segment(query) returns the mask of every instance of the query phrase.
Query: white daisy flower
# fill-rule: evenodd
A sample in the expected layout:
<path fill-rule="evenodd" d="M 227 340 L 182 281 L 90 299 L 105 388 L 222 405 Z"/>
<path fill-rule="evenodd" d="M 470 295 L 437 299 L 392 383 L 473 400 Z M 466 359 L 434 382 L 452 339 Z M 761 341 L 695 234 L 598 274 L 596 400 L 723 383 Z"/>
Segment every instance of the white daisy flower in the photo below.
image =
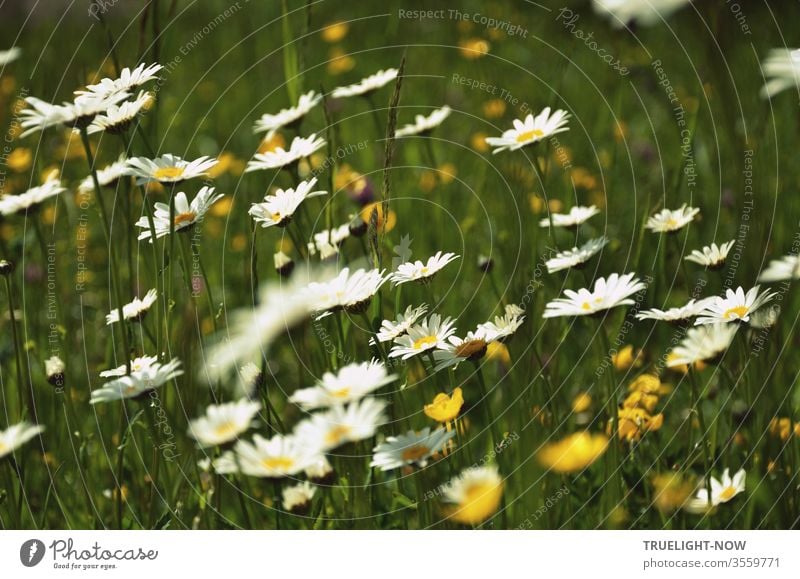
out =
<path fill-rule="evenodd" d="M 700 250 L 693 250 L 690 255 L 685 257 L 685 260 L 697 263 L 711 269 L 717 269 L 723 266 L 730 250 L 736 242 L 733 240 L 718 246 L 714 242 L 709 246 L 705 246 Z"/>
<path fill-rule="evenodd" d="M 0 458 L 10 454 L 18 448 L 45 430 L 44 426 L 38 425 L 33 425 L 25 421 L 11 426 L 5 430 L 0 432 Z"/>
<path fill-rule="evenodd" d="M 234 448 L 234 454 L 231 458 L 237 470 L 249 476 L 272 478 L 280 478 L 295 475 L 316 462 L 319 457 L 317 452 L 295 436 L 276 435 L 267 440 L 259 434 L 255 434 L 252 443 L 240 439 Z M 231 465 L 229 459 L 221 465 L 224 470 L 230 471 Z"/>
<path fill-rule="evenodd" d="M 333 406 L 327 411 L 313 414 L 307 419 L 298 424 L 295 429 L 296 434 L 308 448 L 321 452 L 327 452 L 349 442 L 355 442 L 372 437 L 376 432 L 377 428 L 385 422 L 384 410 L 387 403 L 370 397 L 345 405 Z"/>
<path fill-rule="evenodd" d="M 25 192 L 18 195 L 6 195 L 0 198 L 0 214 L 7 216 L 15 214 L 29 209 L 36 206 L 45 201 L 66 191 L 58 178 L 50 178 L 42 185 L 31 188 Z"/>
<path fill-rule="evenodd" d="M 692 208 L 684 204 L 678 209 L 674 210 L 664 209 L 655 215 L 650 217 L 646 223 L 645 228 L 660 233 L 671 233 L 679 230 L 692 221 L 696 215 L 700 212 L 700 208 Z"/>
<path fill-rule="evenodd" d="M 121 93 L 126 93 L 131 92 L 148 82 L 158 79 L 156 73 L 163 69 L 162 65 L 156 63 L 149 65 L 142 63 L 133 69 L 126 67 L 121 70 L 118 79 L 113 79 L 105 78 L 101 79 L 99 83 L 87 86 L 85 90 L 74 91 L 77 96 L 94 96 L 105 97 Z"/>
<path fill-rule="evenodd" d="M 248 161 L 245 172 L 251 172 L 259 170 L 272 169 L 278 169 L 297 162 L 308 157 L 321 148 L 327 143 L 322 137 L 317 137 L 315 133 L 306 138 L 300 137 L 299 136 L 294 138 L 288 150 L 278 147 L 271 151 L 255 154 L 252 160 Z"/>
<path fill-rule="evenodd" d="M 632 273 L 621 275 L 615 273 L 606 278 L 596 279 L 593 292 L 583 288 L 576 292 L 572 290 L 564 290 L 565 297 L 556 299 L 548 303 L 543 314 L 543 318 L 550 318 L 562 316 L 573 316 L 592 315 L 607 309 L 622 305 L 630 305 L 634 303 L 630 296 L 645 288 L 646 284 L 641 281 Z"/>
<path fill-rule="evenodd" d="M 421 317 L 427 312 L 427 305 L 423 304 L 417 307 L 408 306 L 404 313 L 399 313 L 394 321 L 390 320 L 383 320 L 380 328 L 376 335 L 378 341 L 382 343 L 391 341 L 407 332 L 416 322 Z M 375 343 L 373 338 L 372 343 Z"/>
<path fill-rule="evenodd" d="M 52 384 L 59 381 L 63 381 L 63 376 L 65 369 L 65 364 L 59 356 L 55 355 L 45 360 L 45 373 L 49 382 Z"/>
<path fill-rule="evenodd" d="M 308 481 L 307 481 L 282 489 L 282 506 L 288 512 L 299 514 L 303 514 L 307 513 L 316 490 L 315 486 L 311 485 Z"/>
<path fill-rule="evenodd" d="M 599 209 L 594 205 L 588 207 L 582 206 L 575 206 L 570 209 L 569 213 L 563 214 L 555 213 L 551 214 L 552 221 L 554 227 L 566 227 L 564 228 L 576 227 L 582 224 L 592 217 L 600 213 Z M 544 218 L 539 221 L 540 227 L 550 227 L 550 218 Z"/>
<path fill-rule="evenodd" d="M 217 446 L 231 441 L 235 439 L 249 428 L 253 419 L 258 413 L 261 407 L 259 403 L 241 399 L 237 401 L 218 405 L 212 405 L 207 408 L 205 415 L 191 421 L 188 432 L 190 437 L 196 440 L 201 447 Z"/>
<path fill-rule="evenodd" d="M 394 285 L 398 285 L 412 281 L 424 281 L 428 280 L 448 264 L 461 257 L 453 253 L 444 253 L 440 251 L 428 258 L 425 263 L 419 260 L 402 264 L 398 266 L 396 271 L 392 273 L 389 277 Z"/>
<path fill-rule="evenodd" d="M 562 270 L 580 266 L 589 260 L 603 248 L 610 241 L 606 238 L 602 237 L 597 239 L 592 239 L 580 247 L 573 247 L 572 249 L 557 253 L 555 257 L 547 260 L 546 265 L 548 273 L 554 273 Z"/>
<path fill-rule="evenodd" d="M 771 283 L 789 280 L 800 279 L 800 256 L 789 254 L 778 259 L 772 260 L 767 268 L 759 276 L 758 281 L 764 283 Z"/>
<path fill-rule="evenodd" d="M 728 467 L 724 471 L 720 480 L 712 476 L 709 480 L 711 489 L 710 501 L 709 498 L 708 489 L 704 487 L 698 489 L 695 498 L 689 500 L 685 506 L 688 511 L 696 513 L 703 513 L 707 511 L 709 507 L 715 507 L 719 505 L 730 501 L 739 494 L 745 491 L 746 477 L 745 469 L 741 469 L 731 477 Z"/>
<path fill-rule="evenodd" d="M 436 371 L 453 366 L 456 366 L 462 362 L 468 360 L 476 361 L 481 359 L 486 353 L 488 344 L 494 340 L 489 339 L 484 330 L 480 329 L 468 332 L 463 338 L 454 335 L 449 337 L 444 344 L 434 351 L 433 356 L 436 363 L 435 368 Z"/>
<path fill-rule="evenodd" d="M 253 363 L 250 362 L 239 368 L 239 376 L 240 380 L 237 384 L 238 388 L 236 392 L 238 396 L 249 398 L 254 397 L 258 389 L 263 383 L 264 377 L 261 369 Z"/>
<path fill-rule="evenodd" d="M 797 87 L 800 82 L 800 50 L 788 48 L 771 49 L 768 56 L 762 63 L 762 69 L 767 80 L 760 92 L 762 98 L 771 98 L 781 92 L 793 87 Z"/>
<path fill-rule="evenodd" d="M 430 459 L 444 448 L 448 441 L 455 436 L 455 429 L 448 431 L 441 427 L 432 432 L 429 426 L 418 432 L 411 430 L 404 434 L 397 436 L 388 437 L 385 441 L 375 447 L 373 458 L 370 466 L 377 467 L 384 471 L 390 470 L 408 465 L 425 467 Z"/>
<path fill-rule="evenodd" d="M 557 110 L 552 113 L 550 107 L 546 107 L 535 117 L 529 113 L 523 122 L 517 119 L 513 121 L 514 128 L 504 131 L 501 137 L 489 137 L 485 139 L 486 143 L 494 148 L 493 155 L 505 150 L 514 151 L 535 143 L 556 134 L 569 130 L 566 124 L 571 115 L 563 110 Z"/>
<path fill-rule="evenodd" d="M 701 326 L 689 328 L 680 344 L 672 350 L 667 362 L 667 367 L 673 367 L 685 365 L 692 365 L 699 361 L 710 362 L 719 358 L 729 347 L 733 340 L 738 329 L 737 324 L 710 324 Z"/>
<path fill-rule="evenodd" d="M 323 455 L 320 455 L 318 460 L 313 464 L 309 466 L 305 469 L 304 473 L 310 480 L 316 484 L 330 483 L 334 474 L 334 470 L 327 458 Z"/>
<path fill-rule="evenodd" d="M 143 371 L 146 368 L 158 362 L 158 356 L 145 356 L 147 355 L 135 358 L 130 362 L 131 372 Z M 103 371 L 98 375 L 101 377 L 119 377 L 127 375 L 127 366 L 124 364 L 115 368 Z"/>
<path fill-rule="evenodd" d="M 384 275 L 384 271 L 359 269 L 351 273 L 348 267 L 344 267 L 335 278 L 326 282 L 311 282 L 304 291 L 314 310 L 320 313 L 337 310 L 342 308 L 352 312 L 362 311 L 387 279 Z"/>
<path fill-rule="evenodd" d="M 767 329 L 772 327 L 776 324 L 782 308 L 777 303 L 770 306 L 761 308 L 752 314 L 749 324 L 753 329 Z M 730 326 L 736 327 L 736 324 L 727 324 Z"/>
<path fill-rule="evenodd" d="M 327 230 L 315 233 L 313 236 L 313 241 L 307 244 L 308 250 L 311 256 L 319 254 L 322 261 L 338 254 L 341 243 L 352 235 L 348 223 L 343 225 Z"/>
<path fill-rule="evenodd" d="M 214 194 L 215 187 L 203 186 L 190 204 L 184 192 L 175 193 L 174 206 L 174 225 L 171 224 L 170 206 L 160 202 L 154 203 L 155 211 L 153 217 L 153 222 L 156 238 L 160 238 L 170 234 L 171 229 L 177 232 L 190 227 L 201 221 L 208 210 L 214 203 L 224 196 L 224 194 Z M 149 217 L 143 216 L 134 224 L 144 230 L 138 236 L 139 240 L 149 239 L 152 244 Z"/>
<path fill-rule="evenodd" d="M 144 365 L 138 370 L 131 369 L 131 373 L 117 378 L 107 383 L 102 387 L 91 392 L 90 404 L 92 404 L 137 397 L 143 394 L 156 389 L 178 376 L 183 375 L 179 358 L 174 358 L 164 365 L 159 362 L 154 362 Z"/>
<path fill-rule="evenodd" d="M 432 314 L 425 320 L 408 328 L 406 333 L 395 338 L 393 346 L 389 354 L 390 358 L 402 357 L 404 360 L 425 352 L 447 347 L 449 337 L 455 334 L 454 321 L 447 317 L 443 322 L 439 314 Z"/>
<path fill-rule="evenodd" d="M 525 318 L 523 309 L 514 304 L 509 304 L 505 306 L 505 312 L 503 316 L 496 316 L 493 321 L 489 321 L 479 325 L 478 329 L 483 335 L 488 342 L 500 341 L 504 341 L 516 332 L 521 326 Z"/>
<path fill-rule="evenodd" d="M 88 127 L 97 115 L 105 113 L 110 107 L 115 105 L 128 97 L 128 93 L 123 92 L 105 97 L 93 95 L 82 96 L 76 97 L 75 102 L 65 102 L 60 105 L 51 104 L 34 97 L 25 97 L 28 107 L 21 112 L 20 127 L 25 129 L 19 137 L 24 137 L 38 131 L 43 131 L 51 126 L 62 125 L 74 128 L 83 128 Z"/>
<path fill-rule="evenodd" d="M 256 305 L 231 312 L 228 316 L 228 327 L 222 339 L 212 346 L 208 353 L 206 370 L 211 380 L 222 379 L 242 362 L 261 359 L 265 356 L 276 339 L 309 317 L 313 311 L 313 304 L 305 292 L 309 277 L 303 275 L 304 271 L 296 271 L 288 281 L 266 283 L 260 291 Z"/>
<path fill-rule="evenodd" d="M 0 51 L 0 66 L 4 66 L 18 59 L 22 52 L 22 50 L 18 47 L 12 47 L 12 48 L 5 50 Z"/>
<path fill-rule="evenodd" d="M 450 115 L 451 111 L 450 107 L 446 105 L 435 110 L 429 116 L 420 115 L 416 115 L 414 124 L 408 124 L 394 132 L 396 137 L 406 137 L 421 134 L 427 134 L 437 127 Z"/>
<path fill-rule="evenodd" d="M 143 157 L 128 158 L 126 174 L 136 177 L 137 184 L 145 184 L 149 181 L 155 180 L 163 184 L 173 184 L 195 178 L 207 176 L 207 171 L 218 163 L 218 159 L 203 156 L 192 161 L 185 160 L 178 156 L 170 154 L 166 154 L 154 159 Z"/>
<path fill-rule="evenodd" d="M 121 178 L 127 175 L 127 160 L 123 152 L 115 162 L 97 171 L 98 184 L 102 187 L 106 187 L 115 184 Z M 92 176 L 90 175 L 82 180 L 79 186 L 79 190 L 83 192 L 89 192 L 93 191 L 94 187 Z"/>
<path fill-rule="evenodd" d="M 157 297 L 157 289 L 150 289 L 142 299 L 136 298 L 131 302 L 123 306 L 122 310 L 123 316 L 125 320 L 131 320 L 140 321 L 156 301 Z M 118 309 L 113 309 L 106 317 L 107 326 L 119 322 L 119 313 Z"/>
<path fill-rule="evenodd" d="M 644 311 L 637 314 L 636 318 L 640 320 L 646 320 L 648 319 L 660 321 L 675 322 L 684 322 L 699 315 L 705 308 L 708 303 L 715 298 L 712 297 L 699 300 L 691 299 L 686 305 L 665 310 L 661 310 L 655 308 Z"/>
<path fill-rule="evenodd" d="M 727 288 L 725 297 L 715 297 L 708 302 L 696 321 L 695 325 L 707 324 L 724 323 L 737 321 L 748 322 L 751 314 L 773 298 L 775 294 L 768 291 L 759 293 L 760 286 L 756 285 L 745 293 L 741 286 L 735 291 Z"/>
<path fill-rule="evenodd" d="M 308 93 L 301 95 L 296 106 L 280 110 L 277 114 L 265 114 L 255 123 L 253 131 L 255 133 L 267 132 L 266 139 L 271 139 L 278 130 L 284 127 L 296 126 L 306 114 L 320 103 L 322 99 L 322 95 L 312 91 L 308 92 Z"/>
<path fill-rule="evenodd" d="M 88 134 L 93 134 L 106 131 L 111 134 L 118 134 L 126 131 L 142 110 L 149 108 L 154 99 L 153 95 L 142 90 L 135 99 L 130 101 L 125 101 L 118 105 L 111 105 L 104 113 L 97 115 L 87 129 Z"/>
<path fill-rule="evenodd" d="M 272 226 L 285 227 L 291 220 L 295 212 L 305 199 L 325 195 L 327 191 L 312 191 L 317 182 L 317 178 L 313 178 L 309 181 L 304 181 L 298 184 L 296 188 L 278 189 L 274 194 L 265 196 L 263 202 L 252 204 L 249 213 L 253 218 L 255 222 L 260 223 L 263 228 Z"/>
<path fill-rule="evenodd" d="M 387 384 L 397 379 L 397 375 L 389 374 L 383 363 L 376 360 L 368 362 L 349 364 L 339 369 L 336 373 L 326 372 L 314 387 L 297 390 L 290 396 L 289 401 L 298 405 L 305 410 L 311 410 L 344 404 L 358 400 Z"/>
<path fill-rule="evenodd" d="M 398 74 L 398 69 L 390 68 L 391 69 L 381 70 L 363 79 L 359 82 L 348 86 L 338 87 L 333 90 L 331 94 L 333 98 L 344 98 L 354 96 L 366 95 L 375 91 L 381 88 L 396 78 Z"/>
<path fill-rule="evenodd" d="M 619 28 L 624 27 L 630 23 L 636 23 L 644 26 L 648 26 L 660 23 L 675 11 L 691 2 L 693 0 L 593 0 L 594 10 L 599 14 L 608 16 L 612 26 Z"/>

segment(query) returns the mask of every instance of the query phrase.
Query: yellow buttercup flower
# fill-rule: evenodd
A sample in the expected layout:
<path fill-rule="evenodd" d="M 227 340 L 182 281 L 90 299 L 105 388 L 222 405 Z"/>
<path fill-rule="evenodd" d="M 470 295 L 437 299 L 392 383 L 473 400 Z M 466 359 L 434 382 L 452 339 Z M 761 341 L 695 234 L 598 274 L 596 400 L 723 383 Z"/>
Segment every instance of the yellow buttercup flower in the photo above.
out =
<path fill-rule="evenodd" d="M 692 495 L 697 486 L 680 473 L 663 473 L 655 475 L 652 480 L 652 484 L 654 489 L 653 504 L 659 511 L 667 513 L 674 511 L 682 507 Z"/>
<path fill-rule="evenodd" d="M 341 49 L 338 47 L 333 47 L 329 53 L 329 61 L 327 65 L 327 71 L 333 75 L 338 75 L 349 71 L 355 67 L 355 60 Z"/>
<path fill-rule="evenodd" d="M 638 376 L 629 384 L 628 389 L 629 392 L 640 392 L 646 394 L 658 394 L 661 388 L 661 381 L 656 375 L 644 373 Z"/>
<path fill-rule="evenodd" d="M 25 172 L 31 167 L 32 161 L 32 154 L 30 148 L 18 147 L 10 152 L 6 160 L 7 165 L 13 172 Z"/>
<path fill-rule="evenodd" d="M 496 341 L 488 344 L 487 348 L 486 357 L 487 360 L 495 360 L 505 365 L 509 365 L 511 361 L 510 353 L 507 346 L 501 342 Z"/>
<path fill-rule="evenodd" d="M 639 391 L 634 391 L 623 401 L 623 407 L 628 408 L 640 407 L 652 413 L 659 400 L 658 396 Z"/>
<path fill-rule="evenodd" d="M 324 41 L 332 43 L 341 41 L 349 32 L 349 24 L 346 22 L 336 22 L 329 25 L 322 30 L 321 35 Z"/>
<path fill-rule="evenodd" d="M 621 440 L 630 441 L 638 441 L 644 433 L 659 430 L 663 425 L 663 414 L 652 416 L 646 409 L 638 407 L 628 408 L 622 408 L 618 409 L 618 435 Z"/>
<path fill-rule="evenodd" d="M 459 414 L 464 403 L 462 389 L 458 387 L 453 390 L 452 396 L 442 393 L 437 394 L 432 403 L 424 406 L 424 411 L 425 415 L 432 419 L 442 423 L 448 422 L 454 420 Z"/>
<path fill-rule="evenodd" d="M 488 137 L 487 133 L 481 132 L 475 132 L 470 138 L 470 144 L 471 148 L 478 152 L 487 152 L 490 148 L 485 139 Z"/>
<path fill-rule="evenodd" d="M 545 445 L 538 454 L 538 459 L 541 464 L 551 470 L 558 473 L 571 473 L 584 469 L 593 463 L 605 452 L 608 445 L 608 438 L 602 434 L 583 431 L 568 436 L 559 441 Z"/>
<path fill-rule="evenodd" d="M 641 366 L 643 354 L 641 350 L 635 351 L 633 345 L 627 345 L 612 356 L 612 362 L 616 370 L 621 371 L 627 370 L 633 367 Z"/>
<path fill-rule="evenodd" d="M 383 202 L 375 202 L 365 206 L 360 213 L 361 218 L 365 223 L 369 224 L 373 210 L 377 210 L 377 229 L 379 232 L 384 228 L 383 211 Z M 397 219 L 396 214 L 391 208 L 388 213 L 388 217 L 385 224 L 385 232 L 389 232 L 395 227 Z"/>
<path fill-rule="evenodd" d="M 480 38 L 472 38 L 460 42 L 459 44 L 461 55 L 468 60 L 474 60 L 484 56 L 490 51 L 490 45 L 488 41 Z"/>
<path fill-rule="evenodd" d="M 501 504 L 503 493 L 503 482 L 495 466 L 486 466 L 484 467 L 473 467 L 464 471 L 446 486 L 444 492 L 444 499 L 453 505 L 447 508 L 447 512 L 452 520 L 467 525 L 478 525 L 496 513 Z"/>
<path fill-rule="evenodd" d="M 285 148 L 286 144 L 284 137 L 280 133 L 276 132 L 271 137 L 263 139 L 260 144 L 257 151 L 260 154 L 271 152 L 278 148 L 278 147 Z"/>
<path fill-rule="evenodd" d="M 586 392 L 580 392 L 574 397 L 572 404 L 572 408 L 573 412 L 578 413 L 586 412 L 590 408 L 592 403 L 592 399 L 591 395 Z"/>
<path fill-rule="evenodd" d="M 488 119 L 494 119 L 502 117 L 505 113 L 506 109 L 506 102 L 502 99 L 493 99 L 486 101 L 483 105 L 483 110 L 484 116 Z"/>

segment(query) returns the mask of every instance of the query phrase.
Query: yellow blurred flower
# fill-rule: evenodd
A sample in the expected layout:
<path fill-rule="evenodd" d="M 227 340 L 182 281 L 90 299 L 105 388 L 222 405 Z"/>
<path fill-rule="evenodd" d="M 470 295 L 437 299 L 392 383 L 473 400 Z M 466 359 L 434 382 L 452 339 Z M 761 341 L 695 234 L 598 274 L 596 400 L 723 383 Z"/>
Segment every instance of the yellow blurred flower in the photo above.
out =
<path fill-rule="evenodd" d="M 426 170 L 421 173 L 419 182 L 419 186 L 421 190 L 427 193 L 432 191 L 436 185 L 436 175 L 434 171 L 430 170 Z"/>
<path fill-rule="evenodd" d="M 321 35 L 324 41 L 332 43 L 341 41 L 348 33 L 349 29 L 349 23 L 340 21 L 339 22 L 335 22 L 327 26 L 321 31 Z"/>
<path fill-rule="evenodd" d="M 279 147 L 284 148 L 286 147 L 286 143 L 284 137 L 279 133 L 277 132 L 269 138 L 264 138 L 261 142 L 258 148 L 257 152 L 262 154 L 273 151 Z"/>
<path fill-rule="evenodd" d="M 242 234 L 235 235 L 231 239 L 231 248 L 237 252 L 245 250 L 248 246 L 248 240 L 246 235 Z"/>
<path fill-rule="evenodd" d="M 663 414 L 652 416 L 646 409 L 639 407 L 627 408 L 623 407 L 618 410 L 618 435 L 621 440 L 628 441 L 635 441 L 640 439 L 642 435 L 647 432 L 659 430 L 663 424 Z"/>
<path fill-rule="evenodd" d="M 598 179 L 586 169 L 582 167 L 575 167 L 570 172 L 570 180 L 575 187 L 590 190 L 596 189 L 598 186 Z"/>
<path fill-rule="evenodd" d="M 634 391 L 624 400 L 623 405 L 624 408 L 631 408 L 640 407 L 652 413 L 659 400 L 658 395 L 649 394 L 639 391 Z"/>
<path fill-rule="evenodd" d="M 52 179 L 60 179 L 60 167 L 55 165 L 51 165 L 46 167 L 41 171 L 40 176 L 40 182 L 43 184 L 48 181 Z"/>
<path fill-rule="evenodd" d="M 654 374 L 645 373 L 638 376 L 629 384 L 628 389 L 629 392 L 641 392 L 647 394 L 659 394 L 661 387 L 661 380 Z"/>
<path fill-rule="evenodd" d="M 503 494 L 503 482 L 496 467 L 490 464 L 490 466 L 472 467 L 464 471 L 444 487 L 444 500 L 453 504 L 444 510 L 453 521 L 468 525 L 477 525 L 492 516 L 500 506 Z"/>
<path fill-rule="evenodd" d="M 564 205 L 562 201 L 558 199 L 551 199 L 548 203 L 549 212 L 558 213 L 562 212 Z"/>
<path fill-rule="evenodd" d="M 457 170 L 455 166 L 451 163 L 446 163 L 439 166 L 439 170 L 438 177 L 442 184 L 448 184 L 453 181 L 457 174 Z"/>
<path fill-rule="evenodd" d="M 462 389 L 458 387 L 453 390 L 452 396 L 442 393 L 437 394 L 431 404 L 424 405 L 424 411 L 425 415 L 432 419 L 442 423 L 454 420 L 458 415 L 464 403 Z"/>
<path fill-rule="evenodd" d="M 31 167 L 32 161 L 32 153 L 29 148 L 19 147 L 11 151 L 8 155 L 6 162 L 7 166 L 13 171 L 18 173 L 27 171 Z"/>
<path fill-rule="evenodd" d="M 633 345 L 627 345 L 612 356 L 612 362 L 616 370 L 621 371 L 627 370 L 633 367 L 638 367 L 642 365 L 643 353 L 640 349 L 634 353 L 634 349 Z"/>
<path fill-rule="evenodd" d="M 383 230 L 384 226 L 383 211 L 383 206 L 382 202 L 374 202 L 363 207 L 360 212 L 360 216 L 365 223 L 369 224 L 374 209 L 377 213 L 377 230 L 379 231 Z M 385 232 L 389 232 L 395 227 L 397 219 L 396 214 L 394 211 L 390 209 L 385 224 Z"/>
<path fill-rule="evenodd" d="M 327 70 L 329 74 L 334 75 L 342 74 L 349 71 L 355 67 L 355 60 L 341 49 L 338 47 L 334 47 L 329 52 L 329 61 L 327 65 Z"/>
<path fill-rule="evenodd" d="M 655 475 L 652 480 L 654 491 L 653 504 L 659 511 L 667 513 L 674 511 L 682 507 L 693 494 L 696 487 L 697 486 L 681 474 L 669 472 Z"/>
<path fill-rule="evenodd" d="M 592 398 L 590 394 L 586 392 L 579 392 L 574 398 L 572 402 L 572 408 L 573 412 L 578 413 L 585 412 L 590 409 L 592 402 Z"/>
<path fill-rule="evenodd" d="M 483 103 L 483 114 L 488 119 L 496 119 L 501 117 L 505 114 L 506 108 L 506 102 L 502 99 L 492 99 Z"/>
<path fill-rule="evenodd" d="M 224 152 L 218 156 L 218 163 L 207 171 L 208 178 L 215 179 L 227 172 L 234 176 L 242 175 L 245 165 L 244 161 L 240 160 L 232 152 Z"/>
<path fill-rule="evenodd" d="M 541 464 L 554 472 L 563 473 L 569 473 L 578 471 L 587 467 L 597 460 L 605 452 L 608 445 L 608 439 L 605 435 L 597 433 L 593 434 L 585 430 L 568 436 L 559 441 L 545 445 L 538 454 L 538 459 Z"/>
<path fill-rule="evenodd" d="M 487 152 L 490 148 L 485 139 L 488 135 L 483 132 L 476 132 L 471 136 L 470 141 L 470 146 L 475 150 L 482 153 Z"/>
<path fill-rule="evenodd" d="M 490 45 L 488 41 L 480 38 L 473 38 L 461 41 L 459 43 L 461 55 L 468 60 L 474 60 L 482 57 L 488 53 L 490 49 Z"/>
<path fill-rule="evenodd" d="M 223 217 L 229 214 L 231 208 L 233 204 L 233 198 L 230 196 L 225 196 L 210 207 L 209 212 L 212 216 L 219 217 Z"/>
<path fill-rule="evenodd" d="M 487 347 L 486 358 L 489 360 L 495 360 L 505 365 L 510 364 L 511 360 L 510 353 L 507 346 L 499 341 L 489 343 Z"/>
<path fill-rule="evenodd" d="M 776 437 L 785 442 L 791 435 L 794 429 L 796 431 L 796 425 L 793 426 L 791 419 L 787 417 L 783 418 L 773 418 L 770 422 L 769 431 L 772 436 Z"/>
<path fill-rule="evenodd" d="M 533 214 L 539 214 L 543 212 L 545 207 L 545 200 L 536 194 L 530 193 L 528 197 L 530 208 Z"/>
<path fill-rule="evenodd" d="M 688 373 L 688 366 L 685 364 L 681 365 L 675 366 L 667 366 L 667 369 L 674 372 L 684 374 L 684 375 Z M 701 371 L 708 366 L 702 361 L 698 361 L 694 363 L 694 367 L 697 371 Z M 666 359 L 667 363 L 668 363 L 677 356 L 673 352 L 669 352 Z"/>

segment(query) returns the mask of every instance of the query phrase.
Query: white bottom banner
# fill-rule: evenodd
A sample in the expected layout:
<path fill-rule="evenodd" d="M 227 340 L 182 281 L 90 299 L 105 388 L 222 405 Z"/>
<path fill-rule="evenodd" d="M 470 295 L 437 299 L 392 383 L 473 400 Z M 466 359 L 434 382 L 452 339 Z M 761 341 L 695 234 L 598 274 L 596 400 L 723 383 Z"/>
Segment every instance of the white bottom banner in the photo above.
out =
<path fill-rule="evenodd" d="M 140 579 L 144 575 L 166 576 L 170 572 L 188 573 L 190 578 L 224 577 L 240 571 L 254 572 L 270 577 L 299 573 L 301 577 L 348 578 L 360 577 L 405 578 L 423 572 L 425 577 L 454 576 L 460 579 L 515 574 L 541 577 L 551 573 L 568 573 L 569 578 L 585 572 L 594 577 L 676 577 L 719 577 L 800 578 L 800 535 L 790 531 L 475 531 L 316 531 L 5 531 L 0 534 L 0 574 L 1 578 L 74 577 L 90 576 Z"/>

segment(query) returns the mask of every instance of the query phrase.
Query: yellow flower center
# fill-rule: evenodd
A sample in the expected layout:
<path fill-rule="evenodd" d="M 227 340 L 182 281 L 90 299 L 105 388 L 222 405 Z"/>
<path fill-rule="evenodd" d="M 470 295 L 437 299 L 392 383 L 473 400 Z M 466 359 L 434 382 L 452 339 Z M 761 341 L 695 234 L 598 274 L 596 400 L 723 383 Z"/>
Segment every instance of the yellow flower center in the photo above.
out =
<path fill-rule="evenodd" d="M 726 501 L 731 499 L 736 493 L 736 489 L 732 486 L 727 486 L 720 494 L 720 499 Z"/>
<path fill-rule="evenodd" d="M 747 306 L 742 305 L 730 308 L 724 312 L 723 317 L 725 320 L 732 319 L 741 319 L 747 314 L 748 310 Z"/>
<path fill-rule="evenodd" d="M 402 452 L 401 457 L 404 461 L 409 462 L 415 462 L 421 459 L 426 456 L 430 453 L 430 449 L 423 445 L 416 445 L 406 449 Z"/>
<path fill-rule="evenodd" d="M 232 421 L 228 421 L 219 425 L 214 429 L 214 433 L 219 437 L 223 437 L 228 436 L 236 432 L 236 426 Z"/>
<path fill-rule="evenodd" d="M 184 223 L 188 223 L 192 222 L 196 218 L 196 214 L 190 210 L 189 212 L 181 213 L 175 216 L 174 223 L 176 227 Z"/>
<path fill-rule="evenodd" d="M 6 454 L 10 449 L 4 442 L 0 441 L 0 456 L 2 456 Z"/>
<path fill-rule="evenodd" d="M 282 216 L 280 212 L 273 212 L 271 216 L 272 221 L 279 223 L 282 221 Z"/>
<path fill-rule="evenodd" d="M 347 425 L 337 425 L 330 430 L 326 433 L 325 438 L 326 443 L 333 445 L 337 445 L 344 441 L 351 431 L 351 427 Z"/>
<path fill-rule="evenodd" d="M 523 133 L 518 134 L 516 138 L 517 143 L 523 143 L 531 140 L 536 138 L 540 138 L 544 136 L 544 132 L 539 129 L 532 129 L 534 130 L 527 131 Z"/>
<path fill-rule="evenodd" d="M 678 224 L 676 220 L 672 218 L 671 218 L 667 221 L 666 226 L 671 229 L 677 227 Z"/>
<path fill-rule="evenodd" d="M 415 350 L 421 350 L 426 348 L 437 343 L 438 340 L 436 335 L 429 335 L 418 339 L 414 342 L 413 346 Z"/>
<path fill-rule="evenodd" d="M 479 358 L 486 352 L 487 344 L 484 340 L 480 339 L 470 340 L 471 341 L 464 342 L 455 348 L 455 354 L 460 357 L 465 358 L 470 358 L 474 357 Z"/>
<path fill-rule="evenodd" d="M 180 167 L 172 166 L 167 167 L 163 167 L 158 169 L 153 173 L 153 177 L 159 180 L 168 179 L 175 179 L 181 176 L 184 172 L 184 168 Z"/>
<path fill-rule="evenodd" d="M 420 270 L 420 273 L 423 275 L 427 275 L 429 271 L 429 267 L 425 266 Z"/>
<path fill-rule="evenodd" d="M 330 392 L 330 395 L 335 398 L 344 398 L 348 397 L 351 391 L 350 387 L 344 387 L 337 390 Z"/>
<path fill-rule="evenodd" d="M 264 468 L 272 470 L 287 470 L 294 465 L 294 461 L 292 458 L 285 456 L 277 456 L 262 459 L 261 463 Z"/>
<path fill-rule="evenodd" d="M 582 309 L 586 311 L 592 310 L 591 309 L 591 304 L 588 302 L 584 302 L 581 306 Z"/>

